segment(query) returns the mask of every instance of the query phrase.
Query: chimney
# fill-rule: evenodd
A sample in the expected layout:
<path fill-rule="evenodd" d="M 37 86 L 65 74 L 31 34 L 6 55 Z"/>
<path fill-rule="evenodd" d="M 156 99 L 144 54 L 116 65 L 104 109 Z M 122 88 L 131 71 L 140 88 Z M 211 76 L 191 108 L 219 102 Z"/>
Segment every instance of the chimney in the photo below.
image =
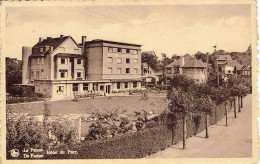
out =
<path fill-rule="evenodd" d="M 185 60 L 184 62 L 184 57 L 182 56 L 180 60 L 181 60 L 180 65 L 180 67 L 184 66 L 185 62 L 184 64 Z"/>
<path fill-rule="evenodd" d="M 87 68 L 88 62 L 87 55 L 85 53 L 85 48 L 86 36 L 82 36 L 82 44 L 81 53 L 83 57 L 84 55 L 84 73 L 85 71 L 84 75 L 85 77 L 83 78 L 87 79 L 88 72 Z"/>
<path fill-rule="evenodd" d="M 52 53 L 53 51 L 53 47 L 51 45 L 50 50 L 49 52 Z"/>
<path fill-rule="evenodd" d="M 60 35 L 60 38 L 63 38 L 63 35 Z"/>
<path fill-rule="evenodd" d="M 82 54 L 84 54 L 85 50 L 84 52 L 85 48 L 86 36 L 82 36 Z"/>
<path fill-rule="evenodd" d="M 39 42 L 42 42 L 43 40 L 43 38 L 41 37 L 39 37 Z"/>

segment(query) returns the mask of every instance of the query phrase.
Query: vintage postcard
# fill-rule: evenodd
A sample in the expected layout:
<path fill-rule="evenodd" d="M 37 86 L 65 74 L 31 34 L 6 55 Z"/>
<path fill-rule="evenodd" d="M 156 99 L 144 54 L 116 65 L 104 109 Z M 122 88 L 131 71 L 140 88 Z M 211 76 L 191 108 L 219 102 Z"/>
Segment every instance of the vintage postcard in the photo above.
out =
<path fill-rule="evenodd" d="M 257 118 L 258 112 L 257 75 L 257 9 L 255 0 L 244 0 L 162 1 L 99 1 L 1 1 L 1 164 L 32 163 L 98 163 L 102 162 L 115 163 L 175 163 L 258 163 L 258 129 Z"/>

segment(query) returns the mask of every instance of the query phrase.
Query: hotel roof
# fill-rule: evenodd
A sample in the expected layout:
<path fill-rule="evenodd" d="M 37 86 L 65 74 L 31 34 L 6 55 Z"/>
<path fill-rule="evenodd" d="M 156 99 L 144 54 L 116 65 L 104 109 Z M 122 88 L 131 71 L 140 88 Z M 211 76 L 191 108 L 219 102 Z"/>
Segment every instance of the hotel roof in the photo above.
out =
<path fill-rule="evenodd" d="M 86 44 L 97 43 L 101 42 L 105 43 L 116 44 L 122 45 L 135 46 L 140 47 L 143 45 L 137 44 L 128 43 L 120 42 L 112 41 L 100 39 L 96 39 L 94 40 L 85 42 Z M 78 44 L 81 46 L 82 46 L 82 44 Z"/>

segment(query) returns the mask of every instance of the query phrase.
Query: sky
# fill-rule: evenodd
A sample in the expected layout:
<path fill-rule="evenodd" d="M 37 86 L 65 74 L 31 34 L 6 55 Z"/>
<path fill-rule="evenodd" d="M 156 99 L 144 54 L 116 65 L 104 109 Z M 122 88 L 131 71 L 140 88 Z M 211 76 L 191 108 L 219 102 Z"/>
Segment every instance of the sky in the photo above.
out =
<path fill-rule="evenodd" d="M 81 41 L 81 36 L 87 36 L 87 40 L 100 39 L 139 44 L 143 45 L 142 51 L 154 51 L 160 59 L 161 53 L 165 53 L 169 58 L 174 54 L 180 55 L 193 54 L 199 51 L 204 52 L 213 52 L 213 46 L 217 45 L 217 49 L 222 49 L 226 51 L 245 51 L 251 43 L 251 19 L 251 10 L 250 5 L 243 4 L 225 5 L 163 5 L 159 6 L 151 5 L 144 5 L 134 6 L 136 5 L 113 6 L 109 5 L 105 6 L 91 6 L 37 7 L 10 7 L 6 8 L 6 40 L 7 52 L 6 56 L 21 59 L 22 55 L 22 46 L 34 46 L 39 40 L 39 36 L 43 38 L 64 36 L 71 35 L 79 44 Z"/>

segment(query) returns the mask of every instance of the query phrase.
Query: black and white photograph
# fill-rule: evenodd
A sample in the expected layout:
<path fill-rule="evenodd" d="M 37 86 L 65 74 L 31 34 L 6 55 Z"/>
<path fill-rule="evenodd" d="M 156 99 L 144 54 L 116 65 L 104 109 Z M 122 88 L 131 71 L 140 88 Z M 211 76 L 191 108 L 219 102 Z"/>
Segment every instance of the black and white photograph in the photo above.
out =
<path fill-rule="evenodd" d="M 197 162 L 204 159 L 208 162 L 229 163 L 256 163 L 258 159 L 258 128 L 257 117 L 258 113 L 257 74 L 257 37 L 256 0 L 218 1 L 143 1 L 75 1 L 1 2 L 1 101 L 1 154 L 3 163 L 50 162 L 77 162 L 75 160 L 105 159 L 109 162 L 113 159 L 140 159 L 139 163 L 148 163 Z"/>

